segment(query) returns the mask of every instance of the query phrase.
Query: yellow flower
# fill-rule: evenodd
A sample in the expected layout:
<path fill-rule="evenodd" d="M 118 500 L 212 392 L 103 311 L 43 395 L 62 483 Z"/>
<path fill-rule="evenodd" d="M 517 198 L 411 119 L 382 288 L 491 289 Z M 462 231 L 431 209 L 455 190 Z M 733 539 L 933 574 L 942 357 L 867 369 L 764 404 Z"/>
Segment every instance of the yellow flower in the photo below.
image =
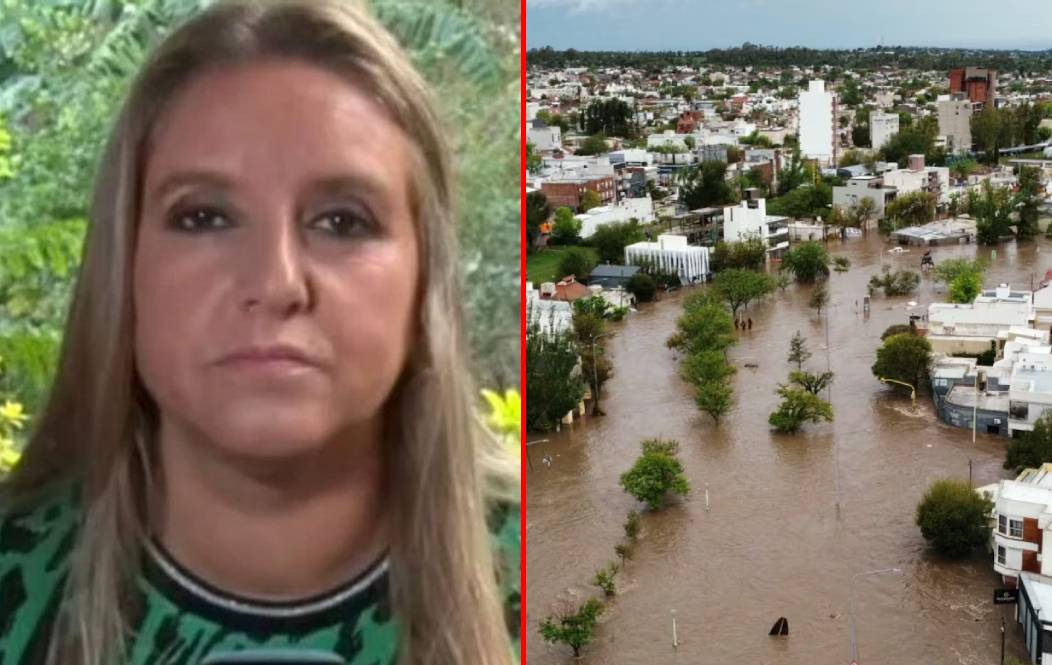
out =
<path fill-rule="evenodd" d="M 20 453 L 15 449 L 13 439 L 0 436 L 0 473 L 10 472 L 20 459 Z"/>
<path fill-rule="evenodd" d="M 488 417 L 488 425 L 494 432 L 504 436 L 513 447 L 518 444 L 521 418 L 521 399 L 517 390 L 511 389 L 506 390 L 503 396 L 493 390 L 483 389 L 482 394 L 490 406 L 490 413 Z"/>
<path fill-rule="evenodd" d="M 16 429 L 20 429 L 23 423 L 29 417 L 23 411 L 23 405 L 17 402 L 7 400 L 0 409 L 0 421 L 5 421 L 9 423 Z"/>

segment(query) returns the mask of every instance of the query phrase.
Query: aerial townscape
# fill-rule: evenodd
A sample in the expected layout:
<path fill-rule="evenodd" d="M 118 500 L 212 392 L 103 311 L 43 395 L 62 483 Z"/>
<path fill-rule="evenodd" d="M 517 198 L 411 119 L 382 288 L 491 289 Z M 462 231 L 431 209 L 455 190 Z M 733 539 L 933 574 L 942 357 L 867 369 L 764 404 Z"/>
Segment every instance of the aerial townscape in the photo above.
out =
<path fill-rule="evenodd" d="M 589 663 L 1038 663 L 1052 655 L 1052 514 L 1052 52 L 876 47 L 844 51 L 746 45 L 706 51 L 598 51 L 533 48 L 527 52 L 524 130 L 527 139 L 526 210 L 526 650 L 530 664 Z"/>

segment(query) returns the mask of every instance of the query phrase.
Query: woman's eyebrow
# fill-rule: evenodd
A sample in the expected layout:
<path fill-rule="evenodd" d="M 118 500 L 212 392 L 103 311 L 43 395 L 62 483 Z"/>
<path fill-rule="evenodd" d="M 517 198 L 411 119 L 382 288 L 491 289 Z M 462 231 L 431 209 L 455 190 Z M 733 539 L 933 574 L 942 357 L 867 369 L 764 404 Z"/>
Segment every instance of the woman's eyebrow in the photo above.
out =
<path fill-rule="evenodd" d="M 203 185 L 216 190 L 227 191 L 234 188 L 234 179 L 220 172 L 200 170 L 191 170 L 189 171 L 178 171 L 166 176 L 154 189 L 151 197 L 155 200 L 162 200 L 173 191 L 186 186 L 197 185 Z"/>
<path fill-rule="evenodd" d="M 383 198 L 389 195 L 389 188 L 383 180 L 370 173 L 343 173 L 339 174 L 317 178 L 309 183 L 307 190 L 312 194 L 320 196 L 337 196 L 351 193 L 356 194 L 362 194 L 368 197 L 374 197 Z"/>

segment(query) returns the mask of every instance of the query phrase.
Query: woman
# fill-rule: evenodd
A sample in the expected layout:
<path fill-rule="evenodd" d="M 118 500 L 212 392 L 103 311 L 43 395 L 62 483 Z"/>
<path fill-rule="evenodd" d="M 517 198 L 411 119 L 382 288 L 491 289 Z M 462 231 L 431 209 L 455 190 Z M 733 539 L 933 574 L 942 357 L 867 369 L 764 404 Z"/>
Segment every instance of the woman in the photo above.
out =
<path fill-rule="evenodd" d="M 0 528 L 0 663 L 200 663 L 235 650 L 293 648 L 356 663 L 511 663 L 518 622 L 518 477 L 477 423 L 462 354 L 449 156 L 428 89 L 390 35 L 362 10 L 336 0 L 238 1 L 217 4 L 175 32 L 162 44 L 132 85 L 101 163 L 85 250 L 52 393 L 18 468 L 4 484 Z"/>

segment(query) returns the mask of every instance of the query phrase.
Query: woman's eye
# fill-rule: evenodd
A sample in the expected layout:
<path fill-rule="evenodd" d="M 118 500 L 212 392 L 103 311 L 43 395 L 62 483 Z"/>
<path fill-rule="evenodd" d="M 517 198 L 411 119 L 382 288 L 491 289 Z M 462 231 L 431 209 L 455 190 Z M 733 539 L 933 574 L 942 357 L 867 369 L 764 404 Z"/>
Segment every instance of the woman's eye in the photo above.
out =
<path fill-rule="evenodd" d="M 200 232 L 227 228 L 231 225 L 229 220 L 221 211 L 205 208 L 178 211 L 173 217 L 172 226 L 178 230 L 189 232 Z"/>
<path fill-rule="evenodd" d="M 315 219 L 311 226 L 322 230 L 338 237 L 353 237 L 367 234 L 371 231 L 369 222 L 359 214 L 351 211 L 341 210 L 323 214 Z"/>

